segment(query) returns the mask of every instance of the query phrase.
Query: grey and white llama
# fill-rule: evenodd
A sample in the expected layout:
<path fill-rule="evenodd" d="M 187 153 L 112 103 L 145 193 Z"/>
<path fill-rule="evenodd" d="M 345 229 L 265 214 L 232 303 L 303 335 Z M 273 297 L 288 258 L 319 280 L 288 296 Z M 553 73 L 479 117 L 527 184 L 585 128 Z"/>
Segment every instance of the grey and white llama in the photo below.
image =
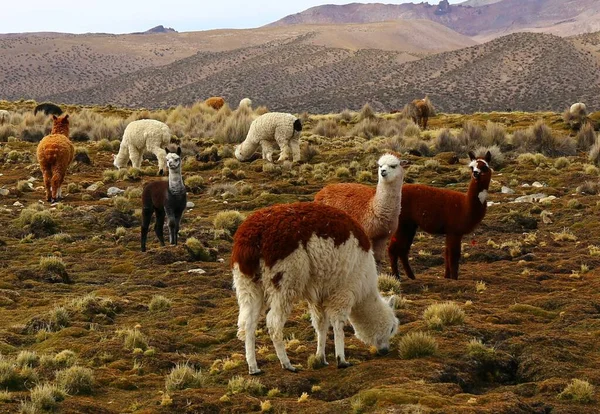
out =
<path fill-rule="evenodd" d="M 166 164 L 168 171 L 168 181 L 155 181 L 145 184 L 142 195 L 142 204 L 141 251 L 146 251 L 146 243 L 151 219 L 154 212 L 156 213 L 155 232 L 162 246 L 165 245 L 163 233 L 165 214 L 168 220 L 169 234 L 169 240 L 172 245 L 177 245 L 178 234 L 180 222 L 187 203 L 187 198 L 186 191 L 181 172 L 181 148 L 178 146 L 177 153 L 171 152 L 166 148 Z"/>

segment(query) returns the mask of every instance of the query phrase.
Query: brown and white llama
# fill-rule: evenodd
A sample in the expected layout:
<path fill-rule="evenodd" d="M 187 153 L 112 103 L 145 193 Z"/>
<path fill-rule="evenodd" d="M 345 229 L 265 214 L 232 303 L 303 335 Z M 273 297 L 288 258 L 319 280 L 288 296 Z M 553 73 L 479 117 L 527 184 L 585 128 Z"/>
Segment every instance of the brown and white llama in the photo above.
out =
<path fill-rule="evenodd" d="M 415 277 L 409 263 L 408 256 L 417 228 L 431 234 L 446 234 L 445 255 L 445 278 L 458 279 L 458 272 L 461 249 L 461 240 L 464 235 L 472 232 L 482 220 L 486 214 L 488 192 L 492 171 L 489 165 L 491 158 L 491 154 L 488 150 L 484 158 L 476 158 L 473 153 L 469 151 L 471 175 L 470 185 L 466 194 L 451 190 L 431 187 L 423 185 L 405 185 L 402 190 L 402 204 L 397 231 L 392 238 L 388 248 L 388 252 L 393 274 L 399 278 L 398 261 L 399 257 L 407 277 L 414 279 Z"/>
<path fill-rule="evenodd" d="M 393 297 L 385 301 L 378 292 L 376 266 L 368 238 L 358 223 L 341 210 L 318 203 L 295 203 L 270 206 L 257 211 L 247 218 L 235 233 L 231 261 L 234 285 L 239 306 L 238 337 L 245 342 L 245 351 L 250 375 L 259 374 L 255 352 L 255 333 L 260 316 L 268 308 L 266 324 L 281 365 L 289 371 L 296 371 L 286 353 L 283 338 L 283 328 L 295 302 L 308 301 L 313 326 L 317 335 L 317 358 L 326 364 L 325 347 L 328 328 L 333 325 L 336 358 L 338 368 L 349 367 L 344 354 L 344 322 L 350 320 L 358 339 L 377 348 L 380 354 L 387 353 L 391 337 L 396 333 L 398 321 L 393 312 Z"/>
<path fill-rule="evenodd" d="M 59 116 L 53 115 L 53 126 L 50 135 L 44 137 L 39 143 L 37 147 L 37 157 L 43 176 L 47 202 L 55 202 L 62 198 L 61 186 L 63 182 L 68 168 L 74 157 L 74 147 L 69 138 L 69 114 Z"/>
<path fill-rule="evenodd" d="M 372 244 L 375 258 L 378 263 L 384 260 L 386 251 L 390 237 L 396 230 L 401 207 L 402 189 L 405 172 L 403 167 L 408 166 L 408 161 L 402 160 L 399 154 L 389 152 L 380 157 L 378 161 L 378 184 L 376 188 L 362 184 L 350 183 L 331 184 L 325 187 L 315 195 L 315 202 L 326 204 L 343 210 L 357 221 L 365 231 Z"/>

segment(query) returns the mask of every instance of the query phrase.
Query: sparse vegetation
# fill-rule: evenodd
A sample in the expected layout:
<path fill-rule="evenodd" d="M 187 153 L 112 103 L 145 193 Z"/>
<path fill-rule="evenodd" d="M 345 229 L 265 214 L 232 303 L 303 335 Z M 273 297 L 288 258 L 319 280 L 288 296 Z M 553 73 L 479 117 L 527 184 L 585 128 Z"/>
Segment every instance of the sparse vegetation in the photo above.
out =
<path fill-rule="evenodd" d="M 428 306 L 423 314 L 424 319 L 429 327 L 435 329 L 440 329 L 446 326 L 456 325 L 460 325 L 464 323 L 465 315 L 464 311 L 456 303 L 450 302 L 443 303 L 439 303 Z"/>
<path fill-rule="evenodd" d="M 402 337 L 398 345 L 398 351 L 400 356 L 404 359 L 412 359 L 425 357 L 433 355 L 437 352 L 438 348 L 437 343 L 433 337 L 424 332 L 411 332 Z"/>
<path fill-rule="evenodd" d="M 189 388 L 199 388 L 203 386 L 205 381 L 205 378 L 201 371 L 194 368 L 187 363 L 178 363 L 170 372 L 167 376 L 165 382 L 165 387 L 167 391 L 183 390 Z"/>
<path fill-rule="evenodd" d="M 213 220 L 213 224 L 216 229 L 220 229 L 227 230 L 232 236 L 240 225 L 241 225 L 245 218 L 244 215 L 237 211 L 233 210 L 226 210 L 218 213 Z"/>
<path fill-rule="evenodd" d="M 589 403 L 593 401 L 595 392 L 593 386 L 587 381 L 578 379 L 574 379 L 567 386 L 558 396 L 561 399 L 571 400 L 575 402 L 582 403 Z"/>

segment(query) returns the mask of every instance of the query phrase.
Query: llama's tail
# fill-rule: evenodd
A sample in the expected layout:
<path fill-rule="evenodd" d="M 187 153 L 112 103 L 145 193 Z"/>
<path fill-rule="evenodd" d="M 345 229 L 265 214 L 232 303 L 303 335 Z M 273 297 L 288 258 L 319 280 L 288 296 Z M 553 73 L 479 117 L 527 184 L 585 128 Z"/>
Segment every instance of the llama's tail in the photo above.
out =
<path fill-rule="evenodd" d="M 300 119 L 296 119 L 293 124 L 293 126 L 294 130 L 298 132 L 302 131 L 302 123 Z"/>

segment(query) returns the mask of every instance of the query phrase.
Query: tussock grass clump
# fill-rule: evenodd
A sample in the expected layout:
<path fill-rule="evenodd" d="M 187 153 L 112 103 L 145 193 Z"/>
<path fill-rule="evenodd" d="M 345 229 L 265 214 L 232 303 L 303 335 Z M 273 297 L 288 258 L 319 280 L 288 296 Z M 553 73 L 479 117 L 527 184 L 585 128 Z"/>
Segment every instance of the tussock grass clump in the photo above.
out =
<path fill-rule="evenodd" d="M 44 411 L 54 411 L 57 407 L 59 402 L 63 401 L 67 394 L 63 388 L 54 384 L 47 383 L 43 384 L 39 384 L 31 390 L 30 395 L 32 405 L 38 409 Z"/>
<path fill-rule="evenodd" d="M 405 335 L 400 341 L 398 345 L 398 352 L 402 359 L 412 359 L 430 356 L 437 353 L 438 348 L 436 340 L 428 334 L 424 332 L 412 332 Z"/>
<path fill-rule="evenodd" d="M 442 303 L 433 304 L 427 307 L 423 315 L 426 322 L 429 327 L 435 329 L 440 329 L 445 326 L 460 325 L 464 323 L 465 315 L 464 311 L 460 307 L 460 306 L 453 302 L 446 302 Z"/>
<path fill-rule="evenodd" d="M 464 151 L 473 150 L 479 146 L 484 145 L 483 131 L 480 126 L 475 123 L 471 121 L 468 121 L 463 124 L 463 129 L 459 133 L 457 137 Z"/>
<path fill-rule="evenodd" d="M 587 122 L 580 130 L 577 134 L 575 139 L 576 141 L 577 150 L 582 151 L 589 151 L 592 146 L 596 143 L 597 137 L 592 124 L 593 123 Z"/>
<path fill-rule="evenodd" d="M 238 227 L 242 224 L 246 217 L 238 211 L 234 210 L 227 210 L 217 213 L 213 221 L 214 228 L 218 230 L 221 229 L 226 230 L 232 235 L 237 231 Z"/>
<path fill-rule="evenodd" d="M 589 152 L 588 154 L 588 158 L 590 162 L 597 166 L 600 166 L 600 139 L 597 139 L 593 146 L 591 147 Z"/>
<path fill-rule="evenodd" d="M 19 374 L 19 369 L 17 365 L 14 360 L 10 360 L 0 355 L 0 387 L 5 388 L 11 389 L 15 389 L 20 388 L 23 384 L 21 378 Z"/>
<path fill-rule="evenodd" d="M 29 181 L 25 180 L 19 180 L 17 183 L 16 187 L 19 191 L 24 192 L 29 192 L 33 191 L 32 185 Z"/>
<path fill-rule="evenodd" d="M 34 351 L 22 350 L 17 356 L 15 362 L 20 368 L 29 367 L 33 368 L 39 365 L 40 358 L 38 354 Z"/>
<path fill-rule="evenodd" d="M 151 300 L 149 304 L 149 310 L 153 312 L 158 312 L 168 310 L 170 309 L 172 305 L 172 301 L 164 296 L 160 295 L 154 295 L 151 299 Z"/>
<path fill-rule="evenodd" d="M 338 167 L 335 172 L 336 177 L 339 178 L 348 178 L 352 175 L 351 174 L 350 170 L 346 167 Z"/>
<path fill-rule="evenodd" d="M 593 401 L 595 391 L 593 386 L 587 381 L 578 379 L 574 379 L 567 386 L 557 397 L 561 399 L 574 401 L 580 403 L 589 403 Z"/>
<path fill-rule="evenodd" d="M 570 137 L 558 138 L 553 135 L 552 131 L 541 119 L 526 131 L 522 137 L 521 142 L 515 142 L 515 137 L 513 134 L 513 143 L 522 151 L 542 153 L 546 156 L 553 157 L 571 155 L 575 155 L 576 151 L 576 146 L 574 141 Z"/>
<path fill-rule="evenodd" d="M 74 241 L 73 237 L 69 234 L 67 233 L 61 232 L 54 235 L 54 240 L 60 243 L 64 243 L 64 244 L 68 243 L 72 243 Z"/>
<path fill-rule="evenodd" d="M 132 350 L 138 348 L 145 350 L 148 348 L 148 343 L 147 339 L 143 333 L 139 329 L 135 328 L 128 328 L 116 331 L 117 336 L 122 337 L 124 341 L 124 348 Z"/>
<path fill-rule="evenodd" d="M 497 146 L 501 148 L 505 147 L 507 143 L 507 139 L 506 132 L 505 128 L 500 124 L 488 121 L 486 128 L 483 133 L 483 140 L 485 146 Z"/>
<path fill-rule="evenodd" d="M 377 136 L 381 136 L 384 131 L 384 126 L 383 122 L 379 119 L 375 118 L 366 118 L 355 124 L 349 133 L 352 136 L 357 136 L 365 138 L 370 139 Z"/>
<path fill-rule="evenodd" d="M 67 368 L 73 366 L 77 361 L 77 356 L 74 351 L 68 350 L 63 350 L 54 356 L 53 360 L 57 367 L 62 367 Z"/>
<path fill-rule="evenodd" d="M 41 270 L 46 271 L 52 272 L 57 274 L 62 275 L 66 274 L 66 266 L 64 262 L 61 257 L 55 256 L 42 256 L 39 263 Z"/>
<path fill-rule="evenodd" d="M 16 222 L 19 227 L 27 228 L 28 232 L 33 234 L 37 237 L 45 237 L 54 234 L 58 232 L 58 223 L 49 210 L 43 210 L 43 206 L 33 205 L 22 210 L 19 217 Z"/>
<path fill-rule="evenodd" d="M 363 183 L 368 183 L 373 181 L 374 177 L 373 173 L 369 171 L 359 171 L 357 174 L 357 181 Z"/>
<path fill-rule="evenodd" d="M 11 402 L 13 399 L 12 395 L 9 391 L 5 390 L 0 390 L 0 402 L 4 403 Z"/>
<path fill-rule="evenodd" d="M 72 366 L 72 367 L 62 370 L 56 372 L 56 383 L 65 390 L 68 394 L 89 394 L 92 392 L 95 382 L 93 372 L 90 368 L 79 366 Z"/>
<path fill-rule="evenodd" d="M 337 122 L 333 119 L 323 119 L 325 120 L 320 120 L 317 124 L 312 130 L 314 134 L 329 138 L 333 138 L 336 137 L 341 136 L 340 128 Z"/>
<path fill-rule="evenodd" d="M 494 347 L 489 347 L 483 344 L 481 340 L 474 338 L 467 345 L 467 353 L 469 357 L 478 361 L 483 362 L 492 361 L 495 357 L 496 352 Z"/>
<path fill-rule="evenodd" d="M 443 129 L 437 136 L 435 142 L 435 146 L 438 152 L 454 152 L 458 154 L 462 153 L 462 146 L 458 138 L 453 135 L 449 129 Z"/>
<path fill-rule="evenodd" d="M 367 119 L 373 119 L 377 116 L 371 106 L 367 103 L 361 108 L 361 109 L 358 115 L 358 120 L 361 121 Z"/>
<path fill-rule="evenodd" d="M 194 260 L 205 261 L 211 261 L 211 257 L 209 253 L 202 243 L 202 242 L 197 239 L 193 237 L 189 237 L 186 241 L 185 246 L 188 251 Z"/>
<path fill-rule="evenodd" d="M 117 196 L 113 198 L 113 206 L 118 212 L 126 214 L 131 214 L 132 210 L 132 208 L 128 198 L 123 196 Z"/>
<path fill-rule="evenodd" d="M 475 151 L 476 157 L 481 157 L 482 159 L 486 154 L 489 150 L 491 157 L 490 166 L 494 169 L 499 169 L 503 168 L 506 164 L 506 159 L 499 146 L 494 145 L 487 147 L 478 147 Z"/>
<path fill-rule="evenodd" d="M 521 313 L 532 315 L 549 319 L 553 319 L 557 316 L 557 312 L 550 312 L 538 307 L 526 304 L 513 304 L 508 309 L 510 312 Z"/>
<path fill-rule="evenodd" d="M 240 393 L 247 392 L 254 396 L 259 396 L 264 395 L 266 390 L 263 384 L 256 378 L 246 378 L 242 376 L 236 376 L 229 380 L 228 385 L 228 392 L 235 395 Z"/>
<path fill-rule="evenodd" d="M 312 354 L 308 357 L 307 362 L 307 367 L 314 370 L 319 369 L 325 367 L 324 359 L 313 354 Z"/>
<path fill-rule="evenodd" d="M 378 288 L 380 292 L 385 293 L 390 293 L 399 295 L 402 293 L 401 284 L 400 280 L 393 276 L 389 274 L 380 274 L 378 278 Z"/>
<path fill-rule="evenodd" d="M 560 170 L 561 169 L 568 168 L 570 165 L 571 164 L 569 160 L 565 157 L 559 157 L 559 158 L 555 160 L 554 165 L 555 168 Z"/>
<path fill-rule="evenodd" d="M 254 119 L 254 116 L 251 109 L 247 106 L 242 106 L 236 110 L 223 122 L 218 127 L 215 134 L 215 141 L 219 143 L 241 143 L 247 136 L 251 124 Z"/>
<path fill-rule="evenodd" d="M 104 138 L 97 142 L 97 147 L 98 151 L 109 152 L 113 150 L 111 143 L 108 139 Z"/>
<path fill-rule="evenodd" d="M 573 234 L 571 230 L 565 227 L 562 231 L 554 233 L 555 232 L 552 233 L 554 241 L 558 242 L 561 241 L 576 241 L 578 237 L 574 234 Z"/>
<path fill-rule="evenodd" d="M 167 391 L 181 390 L 189 388 L 199 388 L 203 386 L 206 380 L 204 375 L 201 371 L 194 368 L 187 363 L 178 363 L 171 371 L 167 376 L 165 380 L 165 387 Z"/>

